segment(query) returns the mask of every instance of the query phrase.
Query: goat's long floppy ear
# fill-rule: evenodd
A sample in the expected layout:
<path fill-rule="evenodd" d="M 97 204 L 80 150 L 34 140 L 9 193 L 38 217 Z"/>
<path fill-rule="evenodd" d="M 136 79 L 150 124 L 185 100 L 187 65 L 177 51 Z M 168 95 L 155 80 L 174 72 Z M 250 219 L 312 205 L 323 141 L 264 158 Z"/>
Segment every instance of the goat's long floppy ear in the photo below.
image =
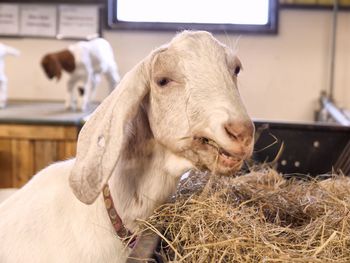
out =
<path fill-rule="evenodd" d="M 125 141 L 124 131 L 126 123 L 135 116 L 142 100 L 149 90 L 149 57 L 128 72 L 115 90 L 102 102 L 82 128 L 78 140 L 76 160 L 70 175 L 69 182 L 74 193 L 79 200 L 87 204 L 93 203 L 110 177 L 117 163 Z"/>

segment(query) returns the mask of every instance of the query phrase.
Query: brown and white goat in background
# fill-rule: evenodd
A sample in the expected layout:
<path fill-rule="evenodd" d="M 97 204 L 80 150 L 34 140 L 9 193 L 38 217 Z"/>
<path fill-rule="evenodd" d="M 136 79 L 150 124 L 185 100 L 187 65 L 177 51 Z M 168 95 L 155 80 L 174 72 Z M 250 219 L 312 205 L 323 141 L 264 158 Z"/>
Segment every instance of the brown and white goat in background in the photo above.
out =
<path fill-rule="evenodd" d="M 71 109 L 86 110 L 91 99 L 91 97 L 100 81 L 102 73 L 106 76 L 109 86 L 110 93 L 116 87 L 120 80 L 120 78 L 117 65 L 114 58 L 113 51 L 109 43 L 105 39 L 99 38 L 88 41 L 81 41 L 71 45 L 66 49 L 58 52 L 46 54 L 42 59 L 41 64 L 47 77 L 50 79 L 56 77 L 58 81 L 61 78 L 63 70 L 70 74 L 67 84 L 67 92 L 65 105 L 66 109 Z"/>
<path fill-rule="evenodd" d="M 207 169 L 223 175 L 232 175 L 252 153 L 254 127 L 242 103 L 237 87 L 237 75 L 241 66 L 239 60 L 227 47 L 216 40 L 210 33 L 185 31 L 174 38 L 169 44 L 154 51 L 127 74 L 109 97 L 104 100 L 84 126 L 79 135 L 76 159 L 56 163 L 39 172 L 30 182 L 0 205 L 0 261 L 8 263 L 19 262 L 125 262 L 131 250 L 116 235 L 107 213 L 101 193 L 103 186 L 108 183 L 118 213 L 127 229 L 133 232 L 137 229 L 137 219 L 144 219 L 151 215 L 154 209 L 165 202 L 174 192 L 181 175 L 192 168 Z"/>

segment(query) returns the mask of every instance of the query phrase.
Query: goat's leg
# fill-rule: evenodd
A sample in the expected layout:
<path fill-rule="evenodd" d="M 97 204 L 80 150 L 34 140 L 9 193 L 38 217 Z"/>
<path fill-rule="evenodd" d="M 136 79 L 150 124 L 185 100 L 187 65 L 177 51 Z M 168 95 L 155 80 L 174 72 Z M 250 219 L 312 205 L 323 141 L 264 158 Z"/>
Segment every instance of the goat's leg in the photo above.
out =
<path fill-rule="evenodd" d="M 92 97 L 95 96 L 96 88 L 99 84 L 101 80 L 101 78 L 100 74 L 93 74 L 91 82 L 91 92 L 90 96 Z"/>
<path fill-rule="evenodd" d="M 81 96 L 80 97 L 80 104 L 78 108 L 78 109 L 82 111 L 86 111 L 88 108 L 90 102 L 91 96 L 91 86 L 89 85 L 85 85 L 84 89 L 83 87 L 83 93 L 85 93 Z"/>
<path fill-rule="evenodd" d="M 7 80 L 0 80 L 0 109 L 6 107 L 7 97 Z"/>
<path fill-rule="evenodd" d="M 91 99 L 91 95 L 94 84 L 93 77 L 91 76 L 89 76 L 83 87 L 79 87 L 79 89 L 78 110 L 85 111 L 87 110 Z"/>
<path fill-rule="evenodd" d="M 77 80 L 76 78 L 71 77 L 68 82 L 67 84 L 67 88 L 65 104 L 65 109 L 68 110 L 74 110 L 76 105 L 75 99 L 74 92 L 73 92 L 75 84 L 76 84 Z"/>
<path fill-rule="evenodd" d="M 99 74 L 92 74 L 89 82 L 89 78 L 88 80 L 83 87 L 78 87 L 78 89 L 79 95 L 78 93 L 79 98 L 78 103 L 78 109 L 82 111 L 83 111 L 87 110 L 89 105 L 91 101 L 92 96 L 94 96 L 96 89 L 96 88 L 99 83 L 101 79 Z"/>
<path fill-rule="evenodd" d="M 113 90 L 117 85 L 120 81 L 120 76 L 119 76 L 117 67 L 109 67 L 105 74 L 107 80 L 109 85 L 109 91 L 112 92 Z"/>

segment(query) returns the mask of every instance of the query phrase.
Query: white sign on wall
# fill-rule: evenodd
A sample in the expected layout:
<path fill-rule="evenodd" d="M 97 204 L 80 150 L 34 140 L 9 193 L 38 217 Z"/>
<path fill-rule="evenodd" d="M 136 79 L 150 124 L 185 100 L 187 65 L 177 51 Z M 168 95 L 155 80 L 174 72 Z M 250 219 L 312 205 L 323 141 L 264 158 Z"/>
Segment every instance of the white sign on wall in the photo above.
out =
<path fill-rule="evenodd" d="M 19 5 L 17 4 L 0 4 L 0 35 L 18 35 L 19 31 Z"/>
<path fill-rule="evenodd" d="M 58 38 L 93 38 L 99 35 L 99 7 L 97 6 L 66 5 L 59 5 L 59 13 Z"/>
<path fill-rule="evenodd" d="M 20 35 L 31 36 L 56 37 L 57 17 L 57 11 L 56 6 L 52 5 L 21 5 L 20 16 L 21 26 Z"/>

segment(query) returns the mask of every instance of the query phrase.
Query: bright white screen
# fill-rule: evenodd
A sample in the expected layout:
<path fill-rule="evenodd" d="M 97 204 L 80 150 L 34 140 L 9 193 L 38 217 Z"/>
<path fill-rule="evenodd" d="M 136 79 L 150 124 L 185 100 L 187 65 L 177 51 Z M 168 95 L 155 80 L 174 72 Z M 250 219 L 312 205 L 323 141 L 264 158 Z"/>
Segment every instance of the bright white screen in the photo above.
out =
<path fill-rule="evenodd" d="M 132 22 L 153 22 L 176 23 L 193 23 L 216 24 L 241 24 L 264 25 L 268 24 L 269 0 L 117 0 L 117 18 L 119 21 Z"/>

